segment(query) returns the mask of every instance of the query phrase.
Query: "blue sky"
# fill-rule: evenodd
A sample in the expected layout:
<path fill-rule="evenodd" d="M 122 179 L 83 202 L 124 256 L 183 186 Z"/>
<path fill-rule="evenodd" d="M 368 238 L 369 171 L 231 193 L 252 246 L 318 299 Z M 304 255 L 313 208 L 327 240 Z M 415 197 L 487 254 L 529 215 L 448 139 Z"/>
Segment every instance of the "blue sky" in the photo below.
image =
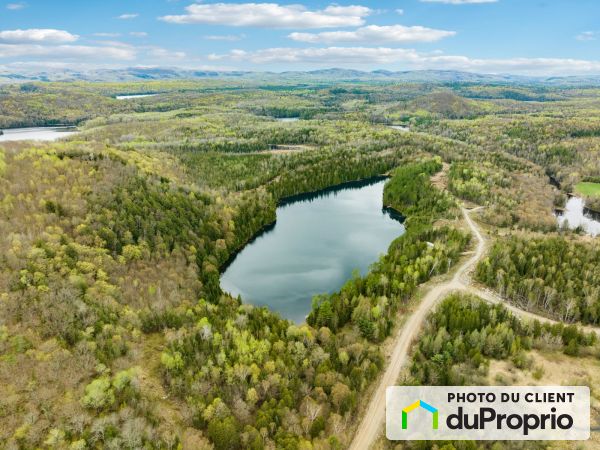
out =
<path fill-rule="evenodd" d="M 171 0 L 106 0 L 102 1 L 48 0 L 0 1 L 0 69 L 23 70 L 48 67 L 84 69 L 97 67 L 170 66 L 199 69 L 284 70 L 305 70 L 328 67 L 399 70 L 432 69 L 464 70 L 476 72 L 545 75 L 600 74 L 600 0 L 405 0 L 387 1 L 355 0 L 334 2 L 307 0 L 268 2 L 227 2 Z"/>

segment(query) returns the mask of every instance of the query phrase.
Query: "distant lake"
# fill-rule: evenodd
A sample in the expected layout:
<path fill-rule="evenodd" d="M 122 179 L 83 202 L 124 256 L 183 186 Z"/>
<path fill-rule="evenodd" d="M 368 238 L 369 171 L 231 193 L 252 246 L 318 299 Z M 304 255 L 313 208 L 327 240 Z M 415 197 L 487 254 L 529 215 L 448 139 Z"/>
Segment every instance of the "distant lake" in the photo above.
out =
<path fill-rule="evenodd" d="M 283 122 L 294 122 L 300 120 L 298 117 L 290 117 L 288 118 L 275 118 L 276 121 Z"/>
<path fill-rule="evenodd" d="M 159 94 L 154 93 L 152 94 L 139 94 L 121 95 L 117 95 L 115 98 L 118 100 L 124 100 L 131 99 L 148 97 L 152 97 L 157 95 Z"/>
<path fill-rule="evenodd" d="M 263 233 L 241 251 L 221 276 L 221 288 L 235 296 L 240 295 L 244 302 L 265 306 L 296 322 L 303 322 L 311 309 L 312 297 L 317 294 L 334 292 L 340 289 L 357 268 L 362 275 L 366 274 L 370 265 L 386 252 L 391 242 L 404 233 L 404 226 L 383 210 L 382 198 L 385 181 L 381 180 L 372 181 L 330 189 L 311 195 L 302 196 L 277 208 L 277 220 L 275 226 Z"/>
<path fill-rule="evenodd" d="M 585 209 L 585 204 L 583 199 L 578 197 L 570 197 L 565 206 L 565 210 L 557 216 L 558 222 L 561 227 L 568 225 L 569 229 L 574 229 L 580 227 L 588 234 L 592 236 L 596 236 L 600 234 L 600 221 L 592 214 Z"/>
<path fill-rule="evenodd" d="M 0 137 L 0 142 L 29 140 L 44 141 L 53 141 L 73 135 L 77 133 L 76 129 L 73 127 L 33 127 L 31 128 L 24 128 L 2 129 L 3 133 Z"/>
<path fill-rule="evenodd" d="M 409 132 L 410 130 L 411 129 L 407 126 L 399 125 L 388 125 L 389 128 L 399 131 L 405 132 Z"/>

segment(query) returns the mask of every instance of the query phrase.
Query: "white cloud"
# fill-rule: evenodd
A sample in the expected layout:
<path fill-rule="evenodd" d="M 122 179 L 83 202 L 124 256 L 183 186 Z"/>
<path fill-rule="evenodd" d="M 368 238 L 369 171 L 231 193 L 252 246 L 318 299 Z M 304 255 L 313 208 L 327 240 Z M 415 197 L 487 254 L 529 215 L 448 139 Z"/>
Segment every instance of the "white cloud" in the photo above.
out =
<path fill-rule="evenodd" d="M 131 47 L 69 45 L 62 45 L 50 46 L 34 44 L 0 44 L 0 58 L 27 57 L 48 57 L 55 61 L 62 59 L 88 59 L 95 60 L 102 58 L 121 60 L 130 60 L 135 58 L 136 54 L 135 50 Z"/>
<path fill-rule="evenodd" d="M 100 45 L 105 46 L 120 47 L 133 48 L 130 44 L 123 42 L 115 40 L 94 40 L 96 41 L 91 41 L 91 43 Z"/>
<path fill-rule="evenodd" d="M 205 34 L 204 39 L 215 41 L 228 41 L 230 42 L 239 41 L 245 38 L 245 34 L 240 34 L 238 35 L 206 35 Z"/>
<path fill-rule="evenodd" d="M 161 17 L 163 21 L 179 24 L 206 24 L 274 28 L 299 28 L 303 29 L 354 26 L 360 26 L 364 24 L 364 18 L 373 12 L 370 8 L 356 5 L 345 6 L 331 5 L 322 10 L 311 11 L 302 5 L 281 5 L 274 3 L 217 3 L 213 4 L 193 4 L 186 7 L 186 15 L 172 15 Z"/>
<path fill-rule="evenodd" d="M 81 69 L 85 67 L 79 63 L 67 62 L 45 61 L 41 60 L 42 61 L 16 61 L 1 65 L 0 72 L 3 68 L 7 71 L 12 71 L 17 70 L 21 72 L 29 72 L 30 70 L 37 71 L 44 71 L 50 69 Z"/>
<path fill-rule="evenodd" d="M 325 48 L 271 48 L 248 52 L 243 50 L 234 50 L 224 55 L 208 55 L 209 60 L 230 60 L 236 62 L 247 62 L 257 64 L 286 64 L 297 63 L 306 65 L 325 66 L 339 65 L 348 67 L 382 65 L 393 65 L 402 70 L 423 70 L 427 69 L 450 70 L 457 70 L 492 73 L 509 73 L 533 75 L 591 74 L 600 72 L 600 61 L 554 58 L 475 59 L 464 56 L 439 54 L 439 52 L 429 53 L 420 53 L 413 49 L 377 47 L 329 47 Z"/>
<path fill-rule="evenodd" d="M 34 43 L 63 43 L 76 41 L 80 37 L 63 30 L 49 29 L 18 29 L 14 30 L 8 30 L 0 31 L 0 42 L 21 43 L 33 42 Z"/>
<path fill-rule="evenodd" d="M 401 15 L 405 14 L 404 13 L 404 10 L 402 9 L 397 9 L 395 10 L 396 14 Z"/>
<path fill-rule="evenodd" d="M 593 41 L 597 39 L 599 33 L 598 32 L 590 31 L 585 31 L 576 36 L 576 39 L 580 41 Z"/>
<path fill-rule="evenodd" d="M 171 60 L 179 60 L 185 58 L 186 56 L 185 52 L 177 51 L 173 51 L 166 49 L 158 47 L 148 47 L 146 50 L 146 55 L 154 59 L 158 59 L 163 63 L 166 59 Z"/>
<path fill-rule="evenodd" d="M 128 20 L 136 18 L 140 15 L 136 13 L 127 13 L 119 16 L 116 18 L 123 20 Z"/>
<path fill-rule="evenodd" d="M 233 50 L 225 55 L 209 55 L 209 59 L 213 60 L 228 59 L 235 61 L 247 61 L 258 64 L 273 63 L 314 63 L 327 65 L 336 64 L 356 64 L 389 63 L 410 58 L 416 52 L 412 50 L 404 49 L 357 47 L 330 47 L 326 48 L 270 48 L 249 52 L 242 50 Z"/>
<path fill-rule="evenodd" d="M 134 37 L 147 37 L 148 35 L 148 33 L 146 32 L 131 32 L 128 34 Z"/>
<path fill-rule="evenodd" d="M 499 0 L 420 0 L 421 2 L 436 3 L 440 3 L 457 5 L 464 4 L 476 4 L 491 3 L 495 3 Z"/>
<path fill-rule="evenodd" d="M 86 45 L 71 45 L 71 43 L 77 41 L 80 37 L 64 30 L 48 29 L 18 29 L 0 31 L 0 58 L 38 58 L 47 59 L 51 62 L 61 62 L 61 59 L 72 60 L 92 60 L 96 59 L 115 60 L 130 60 L 135 59 L 137 53 L 135 48 L 128 44 L 108 40 L 95 42 L 91 41 Z M 97 33 L 106 38 L 111 33 Z"/>
<path fill-rule="evenodd" d="M 383 26 L 371 25 L 365 27 L 359 28 L 353 31 L 338 31 L 314 33 L 303 33 L 295 32 L 288 35 L 288 37 L 296 41 L 312 43 L 370 43 L 374 44 L 383 43 L 429 42 L 433 42 L 457 34 L 453 31 L 433 29 L 420 26 L 413 26 L 409 27 L 401 25 Z"/>
<path fill-rule="evenodd" d="M 18 2 L 20 3 L 9 3 L 6 5 L 6 9 L 15 11 L 18 10 L 24 9 L 27 5 L 23 2 Z"/>
<path fill-rule="evenodd" d="M 16 72 L 24 74 L 28 73 L 37 75 L 40 72 L 45 72 L 49 70 L 75 70 L 83 72 L 91 70 L 102 69 L 115 69 L 127 67 L 137 69 L 141 69 L 164 68 L 164 65 L 147 63 L 141 64 L 135 64 L 127 62 L 116 64 L 113 62 L 108 63 L 84 61 L 79 62 L 65 61 L 52 61 L 39 59 L 39 60 L 10 62 L 5 64 L 0 65 L 0 74 L 5 73 L 12 73 Z M 221 71 L 233 71 L 238 69 L 231 66 L 223 66 L 207 65 L 197 60 L 191 60 L 191 64 L 178 64 L 177 68 L 192 70 Z"/>
<path fill-rule="evenodd" d="M 113 38 L 121 36 L 120 35 L 120 33 L 101 32 L 97 32 L 99 33 L 93 33 L 93 36 L 100 37 L 109 37 Z"/>

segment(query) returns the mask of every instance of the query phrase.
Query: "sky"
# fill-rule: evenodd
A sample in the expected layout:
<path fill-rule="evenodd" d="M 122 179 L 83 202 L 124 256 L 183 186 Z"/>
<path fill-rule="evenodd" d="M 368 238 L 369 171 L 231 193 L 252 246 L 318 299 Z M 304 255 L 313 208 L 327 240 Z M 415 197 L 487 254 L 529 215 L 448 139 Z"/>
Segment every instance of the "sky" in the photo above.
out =
<path fill-rule="evenodd" d="M 70 68 L 77 70 L 130 67 L 174 67 L 203 70 L 241 70 L 264 71 L 309 70 L 335 67 L 365 70 L 421 70 L 426 69 L 550 76 L 577 75 L 600 75 L 600 0 L 396 0 L 388 1 L 356 0 L 332 2 L 313 0 L 250 2 L 171 0 L 9 0 L 0 0 L 0 69 L 15 71 Z"/>

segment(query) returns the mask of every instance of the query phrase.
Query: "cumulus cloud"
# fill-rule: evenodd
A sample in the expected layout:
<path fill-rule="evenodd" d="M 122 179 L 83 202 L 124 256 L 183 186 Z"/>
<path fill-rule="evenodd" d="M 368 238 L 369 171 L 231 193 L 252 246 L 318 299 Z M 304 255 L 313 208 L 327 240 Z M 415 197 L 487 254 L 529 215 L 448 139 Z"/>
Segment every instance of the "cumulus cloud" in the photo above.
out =
<path fill-rule="evenodd" d="M 21 43 L 64 43 L 77 41 L 76 40 L 80 37 L 63 30 L 49 29 L 18 29 L 14 30 L 8 30 L 0 31 L 0 42 Z"/>
<path fill-rule="evenodd" d="M 338 31 L 314 33 L 301 33 L 297 32 L 291 33 L 288 37 L 296 41 L 312 43 L 324 43 L 328 44 L 337 43 L 369 43 L 373 44 L 384 43 L 429 42 L 434 42 L 449 36 L 454 36 L 456 33 L 452 31 L 433 29 L 420 26 L 405 26 L 401 25 L 383 26 L 371 25 L 351 31 Z"/>
<path fill-rule="evenodd" d="M 597 39 L 598 35 L 598 33 L 593 31 L 585 31 L 576 36 L 576 39 L 580 41 L 593 41 Z"/>
<path fill-rule="evenodd" d="M 93 33 L 93 36 L 100 37 L 108 37 L 112 38 L 119 37 L 120 35 L 120 33 L 105 32 L 100 32 L 96 33 Z"/>
<path fill-rule="evenodd" d="M 245 34 L 240 34 L 238 35 L 206 35 L 205 34 L 204 39 L 215 41 L 228 41 L 230 42 L 239 41 L 245 38 Z"/>
<path fill-rule="evenodd" d="M 446 55 L 438 53 L 420 53 L 413 49 L 378 47 L 328 47 L 324 48 L 271 48 L 254 51 L 235 50 L 223 55 L 208 55 L 210 60 L 230 60 L 236 62 L 246 62 L 258 64 L 296 63 L 323 66 L 337 65 L 350 67 L 354 66 L 393 65 L 400 67 L 404 70 L 422 70 L 426 69 L 457 70 L 493 73 L 509 73 L 535 75 L 587 74 L 600 72 L 600 61 L 553 58 L 479 59 L 456 55 Z"/>
<path fill-rule="evenodd" d="M 62 59 L 69 60 L 92 60 L 96 59 L 117 60 L 130 60 L 135 59 L 137 53 L 135 48 L 127 44 L 114 41 L 106 41 L 90 42 L 86 45 L 77 45 L 71 44 L 79 39 L 80 37 L 65 30 L 49 29 L 16 29 L 0 31 L 0 58 L 4 59 L 21 57 L 29 59 L 34 58 L 47 59 L 51 62 L 58 62 Z M 98 33 L 106 37 L 109 33 Z"/>
<path fill-rule="evenodd" d="M 152 58 L 159 59 L 163 62 L 165 59 L 178 60 L 185 58 L 186 56 L 185 52 L 177 51 L 173 51 L 162 48 L 156 47 L 152 47 L 147 49 L 146 54 Z"/>
<path fill-rule="evenodd" d="M 436 3 L 440 3 L 457 5 L 466 4 L 474 4 L 491 3 L 495 3 L 499 0 L 420 0 L 421 2 Z"/>
<path fill-rule="evenodd" d="M 0 44 L 0 58 L 25 57 L 47 57 L 54 60 L 67 59 L 88 59 L 95 60 L 103 58 L 121 60 L 130 60 L 135 58 L 136 53 L 134 48 L 122 46 L 96 46 L 74 45 L 54 45 L 50 46 L 35 44 Z"/>
<path fill-rule="evenodd" d="M 22 2 L 18 2 L 20 3 L 9 3 L 6 5 L 6 9 L 16 11 L 16 10 L 20 10 L 26 7 L 27 6 L 26 3 Z"/>
<path fill-rule="evenodd" d="M 249 52 L 237 49 L 232 51 L 225 55 L 209 55 L 210 60 L 229 59 L 236 61 L 247 61 L 258 64 L 273 63 L 315 63 L 328 65 L 333 64 L 355 64 L 388 63 L 400 60 L 406 60 L 413 51 L 405 49 L 354 47 L 329 47 L 327 48 L 270 48 Z"/>
<path fill-rule="evenodd" d="M 116 40 L 94 40 L 96 41 L 91 41 L 91 43 L 104 46 L 121 47 L 123 47 L 132 48 L 131 44 Z"/>
<path fill-rule="evenodd" d="M 136 18 L 140 15 L 136 13 L 125 13 L 127 14 L 122 14 L 116 18 L 123 20 L 128 20 Z"/>
<path fill-rule="evenodd" d="M 0 31 L 0 60 L 3 67 L 10 65 L 21 64 L 26 65 L 34 62 L 38 65 L 42 60 L 49 68 L 52 64 L 65 65 L 78 64 L 88 66 L 96 65 L 100 62 L 105 65 L 114 63 L 118 61 L 131 61 L 136 60 L 153 61 L 163 64 L 168 61 L 180 61 L 187 56 L 184 52 L 171 50 L 156 46 L 137 46 L 110 38 L 120 35 L 116 33 L 95 33 L 101 37 L 109 38 L 104 40 L 88 40 L 85 45 L 68 44 L 69 41 L 75 40 L 79 37 L 65 31 L 57 30 L 10 30 Z M 146 32 L 130 32 L 129 34 L 135 36 L 146 37 Z"/>
<path fill-rule="evenodd" d="M 360 26 L 364 24 L 364 18 L 372 12 L 370 8 L 357 5 L 343 6 L 331 5 L 322 10 L 310 10 L 302 5 L 280 5 L 276 3 L 216 3 L 212 4 L 193 4 L 186 7 L 186 14 L 165 16 L 160 19 L 169 23 L 182 24 L 203 24 L 273 28 L 298 28 L 302 29 L 335 27 Z"/>
<path fill-rule="evenodd" d="M 87 65 L 71 62 L 45 61 L 42 60 L 38 61 L 18 61 L 7 63 L 2 65 L 2 68 L 8 71 L 18 70 L 24 72 L 31 70 L 38 71 L 42 71 L 50 69 L 84 69 Z"/>

